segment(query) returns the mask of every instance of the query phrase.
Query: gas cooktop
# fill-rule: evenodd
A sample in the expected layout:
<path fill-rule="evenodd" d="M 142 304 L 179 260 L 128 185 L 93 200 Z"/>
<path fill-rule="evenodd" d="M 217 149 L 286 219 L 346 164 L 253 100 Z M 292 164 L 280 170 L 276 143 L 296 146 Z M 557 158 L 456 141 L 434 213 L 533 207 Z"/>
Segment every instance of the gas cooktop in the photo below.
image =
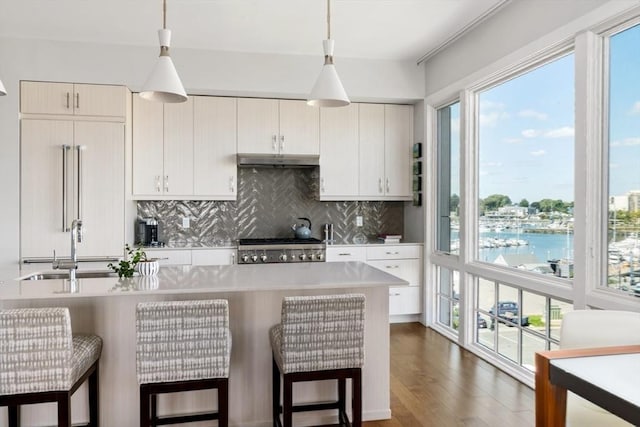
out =
<path fill-rule="evenodd" d="M 237 251 L 238 255 L 238 264 L 267 263 L 324 262 L 326 252 L 325 245 L 321 240 L 313 238 L 306 239 L 288 238 L 259 238 L 255 239 L 239 239 Z"/>
<path fill-rule="evenodd" d="M 283 245 L 306 244 L 315 244 L 322 243 L 322 241 L 318 239 L 314 238 L 305 239 L 289 238 L 247 238 L 243 239 L 239 239 L 238 243 L 243 246 L 246 245 Z"/>

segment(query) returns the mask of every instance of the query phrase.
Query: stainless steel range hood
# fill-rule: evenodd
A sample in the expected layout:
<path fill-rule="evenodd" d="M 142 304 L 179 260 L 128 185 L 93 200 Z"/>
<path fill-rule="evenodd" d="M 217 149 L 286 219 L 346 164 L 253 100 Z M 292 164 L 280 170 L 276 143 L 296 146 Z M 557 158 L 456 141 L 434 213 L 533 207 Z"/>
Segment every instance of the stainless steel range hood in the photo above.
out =
<path fill-rule="evenodd" d="M 267 154 L 255 154 L 239 153 L 237 156 L 237 163 L 239 167 L 270 167 L 293 168 L 297 168 L 314 167 L 319 165 L 319 155 L 295 155 L 287 154 L 283 155 Z"/>

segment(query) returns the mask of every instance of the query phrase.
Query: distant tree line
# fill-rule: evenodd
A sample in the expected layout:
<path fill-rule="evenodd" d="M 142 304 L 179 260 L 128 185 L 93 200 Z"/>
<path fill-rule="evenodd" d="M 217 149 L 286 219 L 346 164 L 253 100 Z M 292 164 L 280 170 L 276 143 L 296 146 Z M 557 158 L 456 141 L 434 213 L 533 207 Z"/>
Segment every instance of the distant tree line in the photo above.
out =
<path fill-rule="evenodd" d="M 537 209 L 538 212 L 547 213 L 555 212 L 568 213 L 574 206 L 574 202 L 568 202 L 558 199 L 544 199 L 530 203 L 527 199 L 523 199 L 516 205 L 522 207 L 529 207 Z M 479 200 L 479 209 L 482 216 L 487 212 L 497 211 L 499 208 L 507 206 L 516 206 L 507 195 L 498 194 L 494 194 Z M 460 199 L 458 195 L 454 194 L 450 197 L 450 211 L 457 212 L 459 207 Z"/>

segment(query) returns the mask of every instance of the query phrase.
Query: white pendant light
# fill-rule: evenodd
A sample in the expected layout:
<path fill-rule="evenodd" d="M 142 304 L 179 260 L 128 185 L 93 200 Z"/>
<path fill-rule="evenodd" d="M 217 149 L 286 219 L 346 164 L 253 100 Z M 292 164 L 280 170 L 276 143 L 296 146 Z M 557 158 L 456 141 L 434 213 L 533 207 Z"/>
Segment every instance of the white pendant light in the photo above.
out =
<path fill-rule="evenodd" d="M 339 78 L 333 62 L 334 41 L 331 39 L 330 24 L 330 0 L 327 0 L 327 40 L 323 40 L 323 45 L 325 57 L 325 62 L 307 101 L 307 105 L 319 107 L 338 107 L 350 105 L 350 101 Z"/>
<path fill-rule="evenodd" d="M 1 80 L 0 81 L 0 96 L 8 95 L 7 94 L 6 90 Z"/>
<path fill-rule="evenodd" d="M 171 38 L 171 31 L 166 28 L 166 0 L 163 0 L 163 28 L 158 31 L 160 50 L 160 54 L 157 62 L 155 66 L 144 85 L 140 96 L 145 99 L 152 101 L 167 103 L 178 103 L 187 101 L 187 95 L 169 54 L 169 50 Z"/>

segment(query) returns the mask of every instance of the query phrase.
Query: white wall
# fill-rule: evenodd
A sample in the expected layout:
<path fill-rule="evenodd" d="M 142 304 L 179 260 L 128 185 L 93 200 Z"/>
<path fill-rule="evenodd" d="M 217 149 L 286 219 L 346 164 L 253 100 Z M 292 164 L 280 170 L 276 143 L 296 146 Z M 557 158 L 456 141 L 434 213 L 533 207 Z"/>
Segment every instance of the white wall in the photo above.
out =
<path fill-rule="evenodd" d="M 422 206 L 417 207 L 411 202 L 405 202 L 404 209 L 404 240 L 411 242 L 424 242 L 425 222 L 424 212 L 426 189 L 426 181 L 422 182 Z M 425 120 L 424 101 L 420 101 L 414 105 L 414 142 L 421 142 L 423 145 L 422 172 L 423 181 L 429 172 L 427 169 L 428 165 L 424 149 L 425 147 Z"/>
<path fill-rule="evenodd" d="M 427 61 L 425 65 L 425 91 L 428 96 L 488 65 L 524 46 L 550 33 L 558 28 L 606 3 L 604 0 L 513 0 L 493 16 Z M 620 0 L 613 0 L 619 3 L 633 4 L 638 2 Z"/>
<path fill-rule="evenodd" d="M 92 44 L 21 39 L 0 38 L 0 77 L 9 94 L 0 99 L 0 196 L 0 264 L 18 262 L 19 251 L 19 80 L 39 80 L 73 82 L 123 84 L 135 91 L 139 90 L 153 66 L 158 54 L 157 48 Z M 196 94 L 296 98 L 305 99 L 322 67 L 323 58 L 310 56 L 276 55 L 216 52 L 188 49 L 174 49 L 171 54 L 188 93 Z M 413 103 L 424 97 L 423 70 L 412 61 L 400 62 L 336 58 L 336 66 L 346 90 L 353 101 Z"/>

